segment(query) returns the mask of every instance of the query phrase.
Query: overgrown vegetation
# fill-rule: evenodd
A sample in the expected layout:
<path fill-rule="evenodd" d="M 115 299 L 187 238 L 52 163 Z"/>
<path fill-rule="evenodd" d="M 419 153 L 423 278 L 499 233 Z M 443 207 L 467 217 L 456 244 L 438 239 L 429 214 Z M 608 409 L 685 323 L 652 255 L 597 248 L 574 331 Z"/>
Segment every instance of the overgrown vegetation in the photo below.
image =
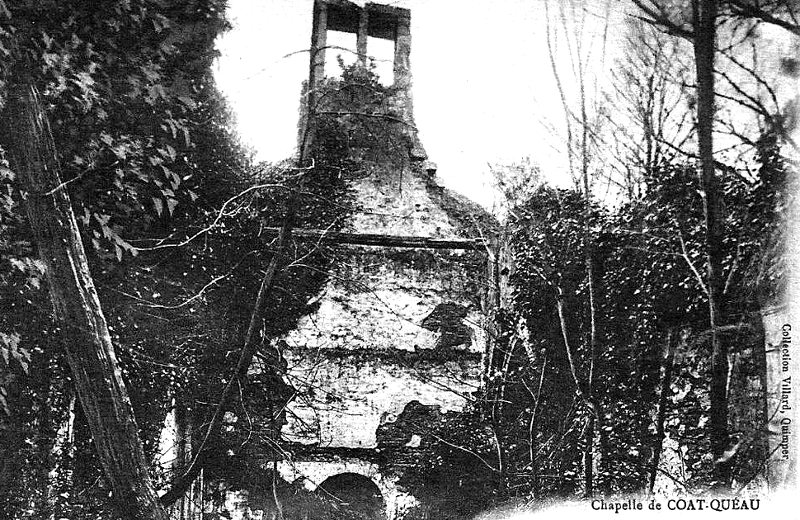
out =
<path fill-rule="evenodd" d="M 583 91 L 573 107 L 563 95 L 573 189 L 557 189 L 541 183 L 534 164 L 512 166 L 518 177 L 504 179 L 509 201 L 502 251 L 491 250 L 498 280 L 468 280 L 476 295 L 501 288 L 481 286 L 507 279 L 510 298 L 497 297 L 483 387 L 476 404 L 458 415 L 412 405 L 377 437 L 401 451 L 417 436 L 419 449 L 407 450 L 399 485 L 420 498 L 408 518 L 465 518 L 499 502 L 676 489 L 697 494 L 719 487 L 737 491 L 763 478 L 769 451 L 763 429 L 768 418 L 762 310 L 780 302 L 785 289 L 784 222 L 793 200 L 786 189 L 796 174 L 790 100 L 784 100 L 757 68 L 742 65 L 741 56 L 760 45 L 757 26 L 769 22 L 798 35 L 792 6 L 778 2 L 762 8 L 734 0 L 717 3 L 722 41 L 699 41 L 700 19 L 684 22 L 681 2 L 634 1 L 644 22 L 630 25 L 629 59 L 616 78 L 618 99 L 608 93 L 593 108 Z M 314 127 L 309 160 L 254 166 L 232 130 L 233 123 L 210 73 L 215 38 L 228 27 L 223 0 L 167 4 L 157 0 L 37 2 L 0 0 L 0 104 L 7 129 L 15 126 L 6 110 L 25 87 L 39 90 L 64 183 L 56 188 L 69 194 L 133 408 L 147 460 L 156 460 L 165 416 L 175 406 L 179 463 L 170 469 L 150 467 L 156 486 L 165 490 L 199 452 L 206 481 L 229 483 L 225 490 L 249 489 L 252 505 L 281 506 L 284 517 L 355 518 L 369 516 L 280 480 L 270 462 L 284 456 L 279 434 L 293 389 L 284 382 L 280 338 L 316 307 L 315 299 L 342 255 L 334 247 L 299 239 L 282 248 L 276 227 L 340 231 L 357 208 L 347 182 L 372 175 L 391 180 L 409 170 L 414 137 L 395 103 L 396 88 L 382 86 L 369 68 L 342 65 L 343 75 L 317 86 L 312 107 L 301 102 L 300 149 Z M 24 207 L 27 199 L 49 194 L 25 192 L 9 158 L 13 139 L 0 134 L 0 453 L 0 518 L 114 518 L 110 492 L 64 352 L 69 345 L 69 327 L 54 320 L 47 277 Z M 716 97 L 752 110 L 745 133 L 727 105 L 702 124 L 734 141 L 727 156 L 697 146 L 696 103 L 688 48 L 669 36 L 724 61 Z M 429 181 L 427 193 L 469 237 L 498 233 L 493 219 Z M 222 390 L 234 377 L 237 397 L 225 411 L 220 431 L 206 431 Z M 254 370 L 234 375 L 253 316 L 257 330 Z M 398 359 L 437 362 L 469 357 L 446 346 L 423 354 L 388 354 Z M 264 273 L 272 263 L 279 266 L 262 316 L 253 309 Z M 601 181 L 618 173 L 619 204 L 605 207 L 595 195 Z M 386 257 L 423 269 L 436 264 L 432 255 L 393 252 Z M 461 346 L 471 339 L 460 321 L 467 310 L 453 307 L 455 330 L 446 340 Z M 612 110 L 627 114 L 629 126 L 610 144 Z M 624 148 L 616 173 L 594 158 Z M 482 252 L 463 255 L 468 272 L 481 273 Z M 724 379 L 719 375 L 719 344 L 726 346 Z M 708 196 L 713 192 L 718 213 L 709 217 Z M 444 331 L 441 319 L 421 326 Z M 797 75 L 793 64 L 783 62 L 787 76 Z M 710 247 L 709 224 L 720 232 Z M 724 76 L 733 67 L 745 78 Z M 724 382 L 725 396 L 711 396 Z M 399 462 L 382 460 L 385 470 Z"/>
<path fill-rule="evenodd" d="M 542 504 L 551 498 L 646 493 L 764 490 L 774 443 L 765 432 L 772 410 L 767 410 L 767 359 L 762 314 L 779 307 L 785 295 L 787 268 L 783 252 L 787 215 L 794 200 L 788 187 L 796 173 L 795 148 L 783 115 L 795 107 L 791 95 L 781 90 L 786 79 L 750 55 L 765 44 L 758 36 L 764 23 L 775 23 L 797 35 L 792 7 L 780 3 L 748 11 L 741 2 L 717 2 L 718 39 L 701 40 L 696 2 L 634 2 L 624 58 L 618 64 L 612 93 L 591 91 L 591 62 L 599 52 L 590 37 L 610 28 L 592 29 L 582 2 L 549 3 L 548 41 L 554 76 L 564 102 L 565 154 L 575 184 L 573 189 L 555 189 L 542 182 L 538 167 L 530 162 L 493 168 L 508 199 L 504 254 L 497 255 L 498 273 L 510 281 L 510 296 L 496 312 L 494 345 L 482 401 L 461 419 L 488 427 L 488 436 L 474 439 L 475 427 L 457 428 L 430 445 L 421 481 L 471 465 L 479 488 L 466 476 L 448 491 L 456 503 L 481 503 L 459 517 L 508 500 Z M 701 46 L 719 62 L 716 107 L 698 116 L 695 77 L 707 63 L 694 70 L 692 47 Z M 707 159 L 697 150 L 698 127 L 686 121 L 713 117 L 714 140 L 725 143 L 727 152 L 714 154 L 710 184 Z M 708 197 L 716 197 L 714 215 L 718 243 L 710 245 Z M 570 47 L 573 64 L 562 69 L 556 60 L 558 44 Z M 603 206 L 599 195 L 603 186 L 620 193 L 615 204 Z M 720 344 L 725 347 L 725 372 L 719 371 Z M 708 322 L 711 307 L 718 321 Z"/>

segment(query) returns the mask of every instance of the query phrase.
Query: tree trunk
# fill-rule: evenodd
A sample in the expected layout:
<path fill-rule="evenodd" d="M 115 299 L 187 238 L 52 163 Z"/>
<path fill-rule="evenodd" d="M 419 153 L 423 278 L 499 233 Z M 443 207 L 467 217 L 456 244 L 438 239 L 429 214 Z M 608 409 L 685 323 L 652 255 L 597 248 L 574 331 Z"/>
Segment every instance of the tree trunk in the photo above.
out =
<path fill-rule="evenodd" d="M 583 456 L 585 496 L 590 497 L 594 495 L 594 452 L 596 421 L 597 417 L 596 413 L 597 407 L 594 401 L 594 379 L 597 343 L 597 316 L 595 278 L 592 259 L 592 240 L 589 222 L 591 211 L 591 199 L 588 174 L 588 162 L 586 144 L 584 134 L 584 159 L 583 176 L 585 204 L 583 230 L 583 249 L 587 280 L 590 318 L 589 355 L 589 368 L 586 389 L 586 403 L 589 410 L 589 414 L 585 434 L 585 450 Z M 588 122 L 584 120 L 584 132 L 585 134 Z"/>
<path fill-rule="evenodd" d="M 192 409 L 193 400 L 188 399 L 179 393 L 176 397 L 175 404 L 176 435 L 177 449 L 176 459 L 173 463 L 173 478 L 177 478 L 181 471 L 189 465 L 192 459 L 192 447 L 193 413 Z M 173 515 L 178 516 L 179 520 L 189 520 L 191 517 L 191 505 L 185 493 L 172 508 Z"/>
<path fill-rule="evenodd" d="M 48 123 L 34 87 L 25 84 L 10 93 L 8 112 L 15 129 L 9 149 L 12 166 L 27 193 L 26 208 L 42 261 L 45 265 L 51 298 L 65 338 L 67 360 L 73 376 L 75 387 L 90 428 L 95 446 L 106 476 L 112 488 L 117 510 L 121 517 L 132 520 L 167 520 L 168 516 L 159 502 L 148 472 L 148 466 L 138 434 L 138 428 L 90 271 L 69 197 L 61 182 L 58 160 Z"/>
<path fill-rule="evenodd" d="M 715 108 L 714 71 L 717 12 L 717 0 L 693 0 L 693 42 L 697 82 L 697 133 L 701 171 L 700 177 L 703 194 L 704 213 L 706 229 L 705 250 L 707 265 L 707 283 L 709 295 L 709 321 L 712 351 L 711 361 L 710 414 L 710 430 L 712 454 L 714 458 L 714 476 L 716 488 L 729 488 L 731 478 L 732 458 L 724 456 L 728 445 L 728 412 L 727 379 L 728 370 L 727 345 L 717 330 L 724 322 L 721 298 L 722 294 L 722 262 L 723 258 L 722 243 L 723 234 L 719 187 L 716 179 L 713 152 L 713 124 Z"/>
<path fill-rule="evenodd" d="M 538 430 L 537 416 L 541 400 L 542 390 L 548 360 L 546 354 L 542 363 L 542 365 L 536 394 L 532 396 L 534 400 L 528 429 L 529 437 L 529 452 L 531 468 L 532 484 L 532 489 L 534 498 L 541 498 L 539 467 L 537 458 L 538 452 L 538 444 L 537 440 Z"/>
<path fill-rule="evenodd" d="M 595 417 L 590 413 L 586 427 L 585 440 L 585 444 L 583 456 L 584 476 L 584 493 L 585 497 L 592 497 L 594 493 L 594 461 L 593 456 L 595 421 Z"/>
<path fill-rule="evenodd" d="M 661 369 L 662 374 L 659 395 L 656 424 L 656 437 L 653 449 L 653 456 L 651 464 L 651 471 L 649 477 L 648 491 L 651 496 L 654 492 L 654 489 L 660 462 L 660 458 L 663 447 L 667 402 L 668 394 L 670 387 L 673 366 L 674 352 L 674 346 L 673 329 L 668 329 L 667 334 L 664 356 Z"/>

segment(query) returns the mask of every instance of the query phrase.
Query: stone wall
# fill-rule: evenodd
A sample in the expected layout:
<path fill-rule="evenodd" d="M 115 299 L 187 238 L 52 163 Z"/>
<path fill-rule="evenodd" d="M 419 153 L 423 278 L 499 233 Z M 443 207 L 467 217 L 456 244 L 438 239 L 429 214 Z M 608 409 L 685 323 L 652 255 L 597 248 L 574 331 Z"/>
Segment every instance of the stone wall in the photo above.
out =
<path fill-rule="evenodd" d="M 479 380 L 478 367 L 480 362 L 475 358 L 458 361 L 415 361 L 411 356 L 395 359 L 384 357 L 371 357 L 359 351 L 357 355 L 329 356 L 323 354 L 317 358 L 296 353 L 288 359 L 299 397 L 289 406 L 288 422 L 283 431 L 284 438 L 295 442 L 314 443 L 327 447 L 369 448 L 377 446 L 376 431 L 380 425 L 395 420 L 408 402 L 417 400 L 424 404 L 440 406 L 443 411 L 461 410 L 478 388 Z"/>
<path fill-rule="evenodd" d="M 292 441 L 339 447 L 375 447 L 375 430 L 385 422 L 392 421 L 408 402 L 415 400 L 427 405 L 439 405 L 443 411 L 462 410 L 479 386 L 481 359 L 486 343 L 486 315 L 481 296 L 487 261 L 483 251 L 425 250 L 363 246 L 339 247 L 328 283 L 314 303 L 316 310 L 300 320 L 298 327 L 284 338 L 289 381 L 299 393 L 289 407 L 283 435 Z M 345 227 L 349 232 L 444 238 L 457 236 L 458 223 L 429 195 L 427 174 L 406 169 L 401 172 L 380 172 L 351 182 L 358 210 Z"/>
<path fill-rule="evenodd" d="M 350 182 L 356 197 L 358 211 L 347 225 L 351 231 L 366 233 L 381 233 L 410 236 L 424 236 L 434 238 L 452 237 L 456 235 L 455 226 L 445 211 L 432 199 L 426 187 L 426 173 L 417 173 L 408 169 L 398 172 L 382 172 Z"/>
<path fill-rule="evenodd" d="M 473 252 L 452 252 L 393 250 L 366 247 L 350 248 L 351 254 L 340 254 L 328 283 L 315 302 L 316 311 L 301 319 L 297 328 L 284 337 L 290 349 L 395 349 L 409 351 L 434 348 L 441 333 L 427 328 L 424 323 L 439 305 L 450 302 L 466 310 L 463 324 L 472 331 L 469 343 L 454 348 L 482 353 L 485 340 L 483 313 L 478 296 L 480 273 L 476 272 L 482 261 L 481 255 Z"/>
<path fill-rule="evenodd" d="M 487 256 L 485 251 L 416 249 L 363 246 L 341 246 L 336 249 L 328 284 L 310 304 L 313 309 L 281 342 L 287 364 L 287 380 L 296 389 L 296 397 L 288 404 L 283 439 L 307 446 L 301 456 L 282 462 L 282 476 L 289 481 L 301 478 L 307 487 L 318 485 L 323 478 L 344 472 L 355 472 L 371 478 L 385 494 L 388 516 L 395 519 L 413 501 L 393 484 L 401 474 L 391 468 L 392 455 L 383 451 L 413 449 L 410 444 L 396 447 L 379 446 L 376 433 L 381 426 L 392 424 L 411 401 L 435 408 L 438 414 L 464 410 L 481 385 L 481 369 L 487 343 Z M 357 209 L 344 228 L 347 232 L 442 238 L 474 236 L 454 215 L 459 205 L 445 208 L 429 172 L 406 168 L 396 171 L 378 171 L 350 182 Z M 382 474 L 374 463 L 356 458 L 347 461 L 307 456 L 315 450 L 376 449 L 385 460 Z M 465 206 L 464 221 L 474 208 Z"/>

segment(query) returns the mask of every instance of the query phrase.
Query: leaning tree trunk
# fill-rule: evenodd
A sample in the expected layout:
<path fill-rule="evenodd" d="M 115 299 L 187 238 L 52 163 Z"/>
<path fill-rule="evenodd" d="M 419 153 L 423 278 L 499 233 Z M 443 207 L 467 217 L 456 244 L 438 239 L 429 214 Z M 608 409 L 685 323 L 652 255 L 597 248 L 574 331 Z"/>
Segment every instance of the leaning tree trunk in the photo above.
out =
<path fill-rule="evenodd" d="M 168 520 L 167 513 L 160 504 L 150 477 L 136 422 L 105 319 L 93 282 L 69 197 L 60 179 L 60 170 L 53 140 L 35 88 L 27 84 L 12 91 L 7 110 L 14 127 L 9 149 L 12 168 L 16 172 L 27 195 L 25 204 L 31 227 L 35 235 L 40 257 L 45 266 L 51 298 L 64 335 L 67 359 L 104 473 L 112 488 L 117 511 L 121 517 L 132 520 Z"/>
<path fill-rule="evenodd" d="M 714 82 L 714 58 L 716 38 L 717 0 L 693 0 L 694 34 L 693 42 L 697 80 L 697 131 L 701 173 L 700 178 L 703 195 L 704 213 L 706 229 L 705 249 L 707 265 L 707 282 L 709 303 L 709 321 L 712 351 L 711 363 L 710 408 L 710 433 L 712 454 L 714 458 L 714 474 L 716 487 L 729 488 L 732 472 L 732 457 L 726 454 L 729 439 L 728 430 L 728 405 L 727 384 L 728 370 L 727 347 L 725 340 L 719 333 L 719 327 L 724 324 L 722 299 L 722 262 L 723 258 L 722 243 L 723 233 L 719 185 L 716 178 L 713 151 L 713 128 L 715 99 Z"/>

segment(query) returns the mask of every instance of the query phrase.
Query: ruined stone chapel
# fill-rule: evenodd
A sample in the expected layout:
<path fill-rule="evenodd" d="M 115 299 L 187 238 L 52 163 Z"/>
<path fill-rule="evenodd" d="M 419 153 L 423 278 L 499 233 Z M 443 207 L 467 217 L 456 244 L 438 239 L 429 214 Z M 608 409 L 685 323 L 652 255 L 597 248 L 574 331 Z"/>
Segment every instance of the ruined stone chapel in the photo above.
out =
<path fill-rule="evenodd" d="M 407 144 L 401 168 L 384 168 L 348 180 L 356 207 L 341 231 L 330 233 L 296 228 L 295 235 L 326 234 L 335 244 L 337 258 L 311 313 L 301 318 L 296 328 L 279 339 L 286 363 L 286 379 L 295 392 L 288 404 L 280 436 L 288 454 L 273 464 L 283 480 L 312 492 L 321 492 L 361 511 L 366 518 L 401 519 L 418 501 L 402 484 L 402 477 L 414 459 L 414 453 L 436 437 L 436 421 L 447 414 L 462 411 L 476 399 L 489 359 L 490 317 L 497 294 L 491 235 L 497 231 L 493 220 L 482 208 L 436 183 L 436 166 L 429 160 L 414 125 L 411 89 L 411 11 L 370 2 L 362 6 L 343 0 L 316 0 L 314 4 L 309 81 L 305 92 L 315 92 L 326 80 L 326 60 L 341 50 L 326 44 L 330 30 L 356 35 L 357 64 L 366 66 L 370 51 L 367 42 L 379 39 L 394 43 L 392 108 L 403 118 Z M 269 506 L 253 503 L 245 491 L 230 496 L 226 507 L 233 518 L 270 518 Z M 303 120 L 298 148 L 302 149 Z"/>
<path fill-rule="evenodd" d="M 326 58 L 336 50 L 326 48 L 328 30 L 357 34 L 358 60 L 363 64 L 369 55 L 368 38 L 394 41 L 394 85 L 402 115 L 412 128 L 407 171 L 372 175 L 352 182 L 358 209 L 347 224 L 341 249 L 345 260 L 338 262 L 321 296 L 317 311 L 301 319 L 299 326 L 286 336 L 286 357 L 297 395 L 290 405 L 282 437 L 295 446 L 293 460 L 283 460 L 279 466 L 282 478 L 291 481 L 301 478 L 309 491 L 319 486 L 349 494 L 374 484 L 382 497 L 386 518 L 401 518 L 404 510 L 414 504 L 414 498 L 397 485 L 405 452 L 419 448 L 423 435 L 390 431 L 405 410 L 413 414 L 413 407 L 430 407 L 436 414 L 463 410 L 481 385 L 482 361 L 486 351 L 490 264 L 480 233 L 489 233 L 475 217 L 483 211 L 435 184 L 435 167 L 428 161 L 413 125 L 410 57 L 411 51 L 410 10 L 369 3 L 362 7 L 342 0 L 317 0 L 314 6 L 309 90 L 324 80 Z"/>

